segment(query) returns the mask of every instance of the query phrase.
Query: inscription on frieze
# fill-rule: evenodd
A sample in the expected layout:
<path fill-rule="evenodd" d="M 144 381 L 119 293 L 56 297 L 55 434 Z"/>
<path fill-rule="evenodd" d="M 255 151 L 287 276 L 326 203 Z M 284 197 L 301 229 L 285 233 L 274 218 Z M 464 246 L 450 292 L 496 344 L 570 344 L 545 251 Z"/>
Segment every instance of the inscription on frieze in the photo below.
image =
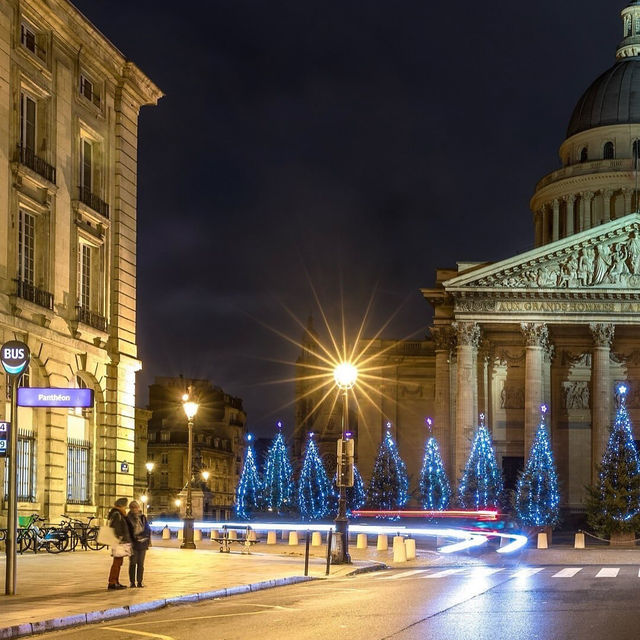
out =
<path fill-rule="evenodd" d="M 476 312 L 517 313 L 568 314 L 572 313 L 581 314 L 640 314 L 640 302 L 620 301 L 612 301 L 572 300 L 568 301 L 554 300 L 501 300 L 491 301 L 492 305 L 482 305 L 480 300 L 474 307 L 469 300 L 457 300 L 455 306 L 455 312 Z"/>

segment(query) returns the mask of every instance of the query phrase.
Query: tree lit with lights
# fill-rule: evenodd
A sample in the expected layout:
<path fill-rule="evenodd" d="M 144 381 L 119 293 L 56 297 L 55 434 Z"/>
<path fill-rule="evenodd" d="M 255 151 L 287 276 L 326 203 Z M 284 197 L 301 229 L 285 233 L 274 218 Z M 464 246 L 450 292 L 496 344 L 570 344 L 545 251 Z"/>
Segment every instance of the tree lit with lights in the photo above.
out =
<path fill-rule="evenodd" d="M 235 509 L 237 517 L 244 519 L 248 519 L 252 513 L 260 508 L 262 488 L 255 459 L 255 452 L 251 443 L 252 435 L 247 435 L 248 444 L 246 449 L 244 462 L 242 471 L 236 492 L 236 500 Z"/>
<path fill-rule="evenodd" d="M 557 474 L 546 423 L 547 405 L 542 405 L 540 422 L 529 455 L 525 468 L 518 479 L 515 497 L 515 507 L 518 520 L 525 526 L 556 526 L 559 522 L 559 507 L 560 499 Z"/>
<path fill-rule="evenodd" d="M 503 487 L 502 475 L 497 463 L 490 434 L 484 422 L 484 414 L 480 415 L 480 423 L 476 430 L 471 449 L 458 490 L 458 497 L 461 507 L 469 509 L 475 509 L 498 508 L 502 497 Z"/>
<path fill-rule="evenodd" d="M 312 433 L 308 438 L 298 485 L 298 506 L 301 517 L 306 520 L 316 520 L 328 516 L 331 508 L 332 489 Z"/>
<path fill-rule="evenodd" d="M 291 510 L 293 506 L 293 494 L 294 490 L 293 479 L 293 472 L 289 457 L 287 447 L 282 432 L 282 422 L 277 422 L 278 431 L 268 451 L 263 470 L 263 497 L 265 506 L 269 511 L 284 512 Z"/>
<path fill-rule="evenodd" d="M 449 503 L 451 495 L 451 487 L 443 463 L 437 441 L 431 433 L 431 427 L 432 423 L 429 417 L 426 422 L 429 434 L 425 447 L 425 452 L 419 480 L 420 496 L 421 502 L 424 509 L 433 511 L 446 509 Z"/>
<path fill-rule="evenodd" d="M 605 452 L 598 468 L 599 480 L 595 487 L 590 487 L 587 503 L 587 515 L 589 524 L 601 535 L 633 533 L 640 528 L 640 462 L 634 440 L 631 421 L 626 407 L 627 385 L 622 384 L 617 387 L 618 407 Z"/>

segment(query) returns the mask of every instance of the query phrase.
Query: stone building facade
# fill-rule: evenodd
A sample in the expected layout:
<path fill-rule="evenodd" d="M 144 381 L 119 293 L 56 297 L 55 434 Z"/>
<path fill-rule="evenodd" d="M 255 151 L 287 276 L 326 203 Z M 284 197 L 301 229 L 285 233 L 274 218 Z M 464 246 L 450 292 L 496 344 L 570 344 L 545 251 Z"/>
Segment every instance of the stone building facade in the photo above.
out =
<path fill-rule="evenodd" d="M 149 408 L 151 415 L 148 425 L 147 460 L 155 464 L 150 478 L 149 511 L 151 515 L 184 513 L 186 484 L 188 476 L 188 434 L 187 421 L 182 404 L 182 396 L 187 393 L 200 404 L 193 425 L 193 440 L 194 516 L 198 518 L 223 519 L 231 517 L 236 485 L 240 477 L 246 424 L 246 418 L 241 399 L 232 396 L 205 380 L 158 377 L 149 389 Z"/>
<path fill-rule="evenodd" d="M 141 367 L 136 344 L 136 251 L 137 125 L 140 106 L 156 104 L 162 95 L 159 89 L 66 0 L 7 0 L 0 4 L 0 275 L 0 341 L 19 338 L 28 344 L 33 355 L 25 384 L 48 387 L 92 387 L 96 393 L 93 410 L 19 409 L 18 497 L 20 514 L 38 512 L 54 520 L 62 513 L 103 515 L 117 496 L 133 496 L 135 374 Z M 4 377 L 1 388 L 0 417 L 5 418 L 9 411 Z M 0 502 L 0 523 L 5 519 L 6 501 Z M 5 463 L 0 466 L 6 495 Z"/>
<path fill-rule="evenodd" d="M 629 381 L 632 392 L 628 402 L 632 419 L 640 422 L 640 158 L 640 4 L 634 1 L 622 11 L 623 35 L 613 66 L 593 82 L 576 105 L 559 153 L 562 166 L 539 181 L 531 201 L 535 249 L 495 263 L 458 263 L 457 268 L 437 270 L 435 287 L 422 289 L 425 300 L 433 307 L 433 324 L 425 341 L 399 342 L 377 341 L 368 347 L 377 352 L 380 381 L 369 395 L 374 403 L 361 398 L 357 429 L 357 459 L 364 476 L 369 475 L 385 423 L 389 420 L 416 488 L 426 433 L 423 418 L 431 415 L 451 479 L 459 478 L 469 453 L 471 439 L 480 411 L 487 417 L 507 486 L 512 487 L 529 451 L 543 402 L 551 404 L 550 426 L 565 508 L 581 510 L 585 486 L 593 481 L 615 412 L 614 386 L 617 381 Z M 320 431 L 328 424 L 326 411 L 307 418 L 309 385 L 299 376 L 297 437 L 310 428 Z M 304 348 L 298 370 L 314 357 L 312 348 Z M 331 431 L 328 441 L 338 438 L 339 428 Z"/>

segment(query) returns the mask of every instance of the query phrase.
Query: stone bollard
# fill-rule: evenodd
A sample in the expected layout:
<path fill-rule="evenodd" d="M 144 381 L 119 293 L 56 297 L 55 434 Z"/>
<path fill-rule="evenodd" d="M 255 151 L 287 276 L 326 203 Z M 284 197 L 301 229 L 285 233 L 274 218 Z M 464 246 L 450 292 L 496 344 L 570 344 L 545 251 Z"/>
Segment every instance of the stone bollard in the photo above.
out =
<path fill-rule="evenodd" d="M 406 550 L 404 542 L 404 538 L 401 536 L 395 536 L 393 539 L 393 562 L 406 562 L 407 560 Z"/>
<path fill-rule="evenodd" d="M 201 541 L 202 539 L 202 533 L 200 529 L 194 529 L 194 541 Z"/>
<path fill-rule="evenodd" d="M 367 539 L 367 535 L 364 533 L 359 533 L 357 536 L 357 543 L 356 548 L 359 549 L 367 549 L 368 543 Z"/>
<path fill-rule="evenodd" d="M 269 545 L 273 545 L 277 544 L 277 532 L 274 530 L 269 530 L 267 534 L 267 544 Z"/>
<path fill-rule="evenodd" d="M 298 539 L 298 532 L 296 531 L 290 531 L 289 534 L 289 545 L 292 546 L 296 546 L 299 544 Z"/>
<path fill-rule="evenodd" d="M 415 539 L 406 538 L 404 542 L 405 545 L 406 557 L 407 560 L 412 560 L 416 558 L 416 543 Z"/>
<path fill-rule="evenodd" d="M 178 540 L 182 540 L 183 538 L 183 529 L 181 526 L 177 531 L 177 536 Z"/>
<path fill-rule="evenodd" d="M 537 536 L 537 548 L 540 549 L 548 549 L 548 541 L 547 534 L 543 532 L 539 532 Z"/>
<path fill-rule="evenodd" d="M 583 532 L 579 532 L 575 534 L 575 538 L 574 547 L 576 549 L 585 549 L 585 535 Z"/>
<path fill-rule="evenodd" d="M 322 546 L 322 536 L 320 532 L 313 532 L 312 535 L 311 546 L 313 547 L 317 547 Z"/>
<path fill-rule="evenodd" d="M 247 540 L 250 541 L 257 541 L 257 535 L 255 530 L 251 529 L 248 532 L 247 536 Z"/>
<path fill-rule="evenodd" d="M 169 540 L 171 537 L 171 532 L 167 525 L 162 530 L 162 539 L 165 540 Z"/>
<path fill-rule="evenodd" d="M 233 529 L 229 529 L 228 531 L 227 529 L 227 536 L 229 540 L 237 540 L 237 531 Z"/>
<path fill-rule="evenodd" d="M 213 540 L 220 537 L 219 532 L 219 531 L 215 529 L 211 529 L 210 534 L 210 539 Z"/>
<path fill-rule="evenodd" d="M 388 536 L 384 534 L 378 534 L 377 541 L 377 551 L 384 551 L 388 550 Z"/>

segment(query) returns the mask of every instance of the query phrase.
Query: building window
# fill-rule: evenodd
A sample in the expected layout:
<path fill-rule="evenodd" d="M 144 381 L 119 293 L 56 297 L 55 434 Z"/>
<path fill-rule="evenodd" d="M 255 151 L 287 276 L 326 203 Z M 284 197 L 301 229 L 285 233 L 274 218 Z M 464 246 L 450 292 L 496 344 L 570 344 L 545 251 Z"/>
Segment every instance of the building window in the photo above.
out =
<path fill-rule="evenodd" d="M 632 156 L 634 160 L 636 165 L 638 164 L 638 160 L 640 159 L 640 141 L 638 140 L 634 140 L 632 148 Z"/>
<path fill-rule="evenodd" d="M 22 91 L 21 95 L 20 114 L 20 143 L 22 148 L 32 153 L 36 152 L 36 130 L 37 104 L 35 99 Z"/>
<path fill-rule="evenodd" d="M 69 439 L 67 443 L 67 503 L 74 504 L 88 504 L 91 502 L 90 497 L 90 456 L 91 450 L 90 443 L 85 440 L 75 440 Z"/>
<path fill-rule="evenodd" d="M 168 464 L 168 453 L 162 453 L 161 456 L 161 464 L 165 465 Z"/>
<path fill-rule="evenodd" d="M 164 471 L 160 473 L 160 488 L 164 489 L 168 488 L 168 472 Z"/>
<path fill-rule="evenodd" d="M 164 442 L 169 442 L 170 440 L 170 431 L 162 431 L 161 434 L 161 441 Z"/>
<path fill-rule="evenodd" d="M 580 162 L 583 163 L 587 161 L 588 159 L 588 154 L 587 147 L 583 147 L 580 152 Z"/>
<path fill-rule="evenodd" d="M 609 141 L 605 143 L 603 150 L 603 158 L 606 159 L 613 159 L 614 157 L 614 147 L 613 142 Z"/>
<path fill-rule="evenodd" d="M 640 35 L 640 17 L 636 17 L 635 20 L 635 33 L 636 35 Z"/>
<path fill-rule="evenodd" d="M 35 250 L 36 220 L 35 216 L 27 212 L 20 209 L 18 218 L 18 280 L 31 285 L 35 285 Z"/>
<path fill-rule="evenodd" d="M 79 248 L 78 283 L 78 300 L 80 307 L 87 310 L 91 310 L 91 256 L 92 248 L 88 245 L 84 243 L 80 243 Z"/>
<path fill-rule="evenodd" d="M 46 50 L 38 42 L 42 39 L 38 37 L 35 29 L 30 25 L 26 23 L 22 23 L 21 28 L 21 44 L 28 50 L 40 58 L 41 60 L 46 62 Z"/>
<path fill-rule="evenodd" d="M 82 189 L 90 193 L 92 192 L 93 182 L 93 146 L 92 142 L 86 139 L 82 139 L 81 144 L 81 185 Z"/>
<path fill-rule="evenodd" d="M 80 94 L 95 105 L 95 106 L 100 107 L 101 101 L 100 96 L 96 89 L 94 82 L 88 78 L 85 74 L 81 74 L 80 79 Z"/>
<path fill-rule="evenodd" d="M 17 500 L 21 502 L 36 502 L 36 442 L 33 432 L 19 429 L 18 433 L 17 452 Z M 5 464 L 4 477 L 4 499 L 8 500 L 8 464 Z"/>

